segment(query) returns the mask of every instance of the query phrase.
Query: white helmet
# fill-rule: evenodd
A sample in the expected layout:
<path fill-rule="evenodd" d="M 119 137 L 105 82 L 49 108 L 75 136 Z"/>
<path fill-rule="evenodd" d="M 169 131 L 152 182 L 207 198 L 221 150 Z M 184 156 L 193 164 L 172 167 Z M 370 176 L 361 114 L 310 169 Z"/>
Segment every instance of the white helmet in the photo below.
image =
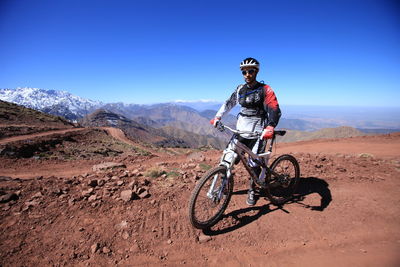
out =
<path fill-rule="evenodd" d="M 259 69 L 260 64 L 259 63 L 256 59 L 252 58 L 249 57 L 249 58 L 244 59 L 240 64 L 240 69 L 241 69 L 245 67 L 252 67 L 257 69 L 258 71 Z"/>

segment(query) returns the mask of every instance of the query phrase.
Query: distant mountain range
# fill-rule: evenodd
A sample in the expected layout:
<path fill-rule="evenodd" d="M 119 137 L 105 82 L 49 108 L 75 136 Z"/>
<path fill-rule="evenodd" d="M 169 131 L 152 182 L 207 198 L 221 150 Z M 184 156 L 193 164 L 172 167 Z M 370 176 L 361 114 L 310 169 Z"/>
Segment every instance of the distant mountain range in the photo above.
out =
<path fill-rule="evenodd" d="M 103 109 L 99 109 L 80 120 L 80 122 L 83 126 L 94 126 L 101 127 L 108 126 L 122 129 L 127 136 L 133 140 L 154 144 L 158 146 L 173 147 L 190 147 L 195 148 L 203 146 L 210 146 L 218 148 L 223 148 L 227 141 L 208 135 L 202 135 L 169 126 L 163 126 L 154 121 L 149 123 L 149 120 L 137 122 L 122 115 L 114 113 L 108 110 Z M 154 124 L 160 128 L 153 127 L 146 124 Z M 138 117 L 142 119 L 144 117 Z"/>
<path fill-rule="evenodd" d="M 181 101 L 149 105 L 114 103 L 104 103 L 86 99 L 76 96 L 64 91 L 47 90 L 35 88 L 19 88 L 15 89 L 0 89 L 0 100 L 11 102 L 51 114 L 64 117 L 72 121 L 82 120 L 81 122 L 87 125 L 110 126 L 114 123 L 132 137 L 147 141 L 156 142 L 155 136 L 161 137 L 165 145 L 187 146 L 194 147 L 204 145 L 211 145 L 222 149 L 230 137 L 230 133 L 222 133 L 210 126 L 209 121 L 215 114 L 221 103 L 214 101 Z M 302 134 L 294 131 L 308 131 L 304 135 L 315 136 L 312 132 L 325 128 L 335 128 L 341 126 L 350 126 L 357 127 L 359 131 L 370 133 L 385 133 L 395 131 L 400 131 L 399 115 L 396 120 L 397 108 L 386 114 L 383 109 L 377 110 L 370 114 L 362 109 L 358 109 L 323 107 L 313 107 L 308 109 L 300 107 L 282 107 L 283 115 L 278 126 L 281 129 L 287 129 L 293 132 L 283 140 L 288 141 L 303 140 Z M 235 125 L 238 107 L 235 107 L 230 113 L 223 118 L 224 123 L 231 126 Z M 350 135 L 358 133 L 346 131 Z M 147 134 L 151 135 L 147 138 Z"/>
<path fill-rule="evenodd" d="M 0 89 L 0 100 L 14 103 L 48 113 L 53 115 L 62 116 L 73 121 L 83 117 L 103 105 L 102 102 L 85 99 L 71 94 L 65 91 L 47 90 L 36 88 L 26 88 L 6 89 Z"/>

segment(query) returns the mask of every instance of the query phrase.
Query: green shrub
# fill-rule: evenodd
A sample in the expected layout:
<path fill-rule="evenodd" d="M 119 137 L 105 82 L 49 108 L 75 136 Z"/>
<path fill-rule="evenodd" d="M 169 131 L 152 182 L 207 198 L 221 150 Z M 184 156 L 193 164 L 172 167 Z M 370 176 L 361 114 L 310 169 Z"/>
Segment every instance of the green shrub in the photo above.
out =
<path fill-rule="evenodd" d="M 204 163 L 200 163 L 199 166 L 202 170 L 206 171 L 210 169 L 211 169 L 212 166 Z"/>
<path fill-rule="evenodd" d="M 147 170 L 145 170 L 147 171 L 143 174 L 148 177 L 155 178 L 162 176 L 163 174 L 167 174 L 168 173 L 164 170 L 156 169 L 157 168 L 152 168 Z"/>
<path fill-rule="evenodd" d="M 174 178 L 179 177 L 180 174 L 176 171 L 171 171 L 167 173 L 167 177 L 169 177 Z"/>

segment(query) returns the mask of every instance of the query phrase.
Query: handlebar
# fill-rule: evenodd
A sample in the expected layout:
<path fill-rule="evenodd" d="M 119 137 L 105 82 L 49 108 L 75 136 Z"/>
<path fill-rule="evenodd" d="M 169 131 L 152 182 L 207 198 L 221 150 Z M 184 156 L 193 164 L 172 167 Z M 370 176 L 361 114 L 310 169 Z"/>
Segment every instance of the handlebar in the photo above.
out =
<path fill-rule="evenodd" d="M 230 127 L 225 125 L 220 121 L 217 124 L 216 128 L 220 131 L 222 132 L 223 131 L 226 129 L 227 129 L 236 134 L 245 134 L 250 136 L 248 137 L 259 137 L 261 136 L 261 132 L 255 131 L 257 132 L 246 131 L 242 131 L 236 130 Z"/>
<path fill-rule="evenodd" d="M 262 132 L 257 132 L 259 131 L 254 132 L 248 131 L 242 131 L 236 130 L 230 127 L 225 125 L 220 121 L 217 124 L 216 128 L 221 132 L 227 129 L 236 134 L 245 134 L 250 136 L 248 137 L 256 137 L 261 138 L 261 136 Z M 283 136 L 287 133 L 286 132 L 285 130 L 275 130 L 274 132 L 273 139 L 275 139 L 276 135 Z"/>

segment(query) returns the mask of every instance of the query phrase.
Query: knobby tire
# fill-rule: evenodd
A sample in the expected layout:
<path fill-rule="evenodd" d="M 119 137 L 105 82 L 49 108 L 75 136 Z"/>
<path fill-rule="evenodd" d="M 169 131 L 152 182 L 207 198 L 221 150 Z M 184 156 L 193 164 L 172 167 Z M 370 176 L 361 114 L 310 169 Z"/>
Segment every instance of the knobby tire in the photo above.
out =
<path fill-rule="evenodd" d="M 226 177 L 227 169 L 223 166 L 219 166 L 208 170 L 198 182 L 191 195 L 189 203 L 189 218 L 191 223 L 195 228 L 200 229 L 205 229 L 210 227 L 217 223 L 222 216 L 231 198 L 233 189 L 233 176 L 229 177 L 224 189 L 223 190 L 223 194 L 220 201 L 214 201 L 207 197 L 207 193 L 210 187 L 212 181 L 215 175 L 218 175 L 218 178 L 215 189 L 219 189 L 221 185 L 223 178 Z M 219 205 L 212 214 L 204 216 L 201 215 L 202 211 L 208 213 L 217 206 L 215 205 Z M 200 202 L 204 200 L 204 204 Z"/>
<path fill-rule="evenodd" d="M 270 169 L 279 175 L 284 176 L 291 183 L 288 183 L 283 186 L 278 184 L 276 175 L 271 174 L 267 182 L 267 186 L 265 191 L 268 198 L 274 205 L 281 205 L 291 199 L 297 188 L 300 178 L 300 168 L 296 158 L 287 154 L 285 154 L 280 156 L 271 164 Z"/>

